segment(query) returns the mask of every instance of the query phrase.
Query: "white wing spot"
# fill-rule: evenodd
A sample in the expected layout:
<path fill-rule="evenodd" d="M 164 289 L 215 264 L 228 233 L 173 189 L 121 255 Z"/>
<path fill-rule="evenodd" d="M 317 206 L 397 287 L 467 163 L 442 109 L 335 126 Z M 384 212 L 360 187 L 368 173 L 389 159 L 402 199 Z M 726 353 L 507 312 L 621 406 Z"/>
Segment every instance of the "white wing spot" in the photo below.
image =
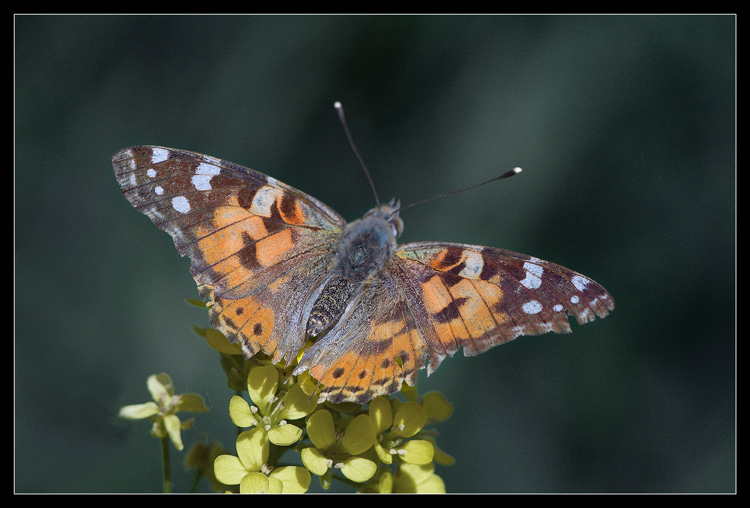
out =
<path fill-rule="evenodd" d="M 212 177 L 208 175 L 199 175 L 195 174 L 191 180 L 193 185 L 196 190 L 203 191 L 211 189 L 210 181 Z"/>
<path fill-rule="evenodd" d="M 164 193 L 164 189 L 160 186 L 157 185 L 154 189 L 154 191 L 157 195 L 161 195 Z"/>
<path fill-rule="evenodd" d="M 561 304 L 557 304 L 553 306 L 553 310 L 556 312 L 560 312 L 563 310 L 563 306 Z"/>
<path fill-rule="evenodd" d="M 171 201 L 173 208 L 177 211 L 181 213 L 186 213 L 190 211 L 191 207 L 189 201 L 183 196 L 175 196 Z"/>
<path fill-rule="evenodd" d="M 460 273 L 461 277 L 471 278 L 473 279 L 478 278 L 482 271 L 483 267 L 483 260 L 481 254 L 471 251 L 466 250 L 464 253 L 463 259 L 465 266 Z"/>
<path fill-rule="evenodd" d="M 254 197 L 251 211 L 259 216 L 271 217 L 271 208 L 276 201 L 276 200 L 281 198 L 282 191 L 266 186 L 264 186 L 258 191 Z"/>
<path fill-rule="evenodd" d="M 570 298 L 571 303 L 576 304 L 579 302 L 579 297 L 576 295 L 575 295 Z"/>
<path fill-rule="evenodd" d="M 220 172 L 220 168 L 211 164 L 201 163 L 196 169 L 196 173 L 192 178 L 192 182 L 195 188 L 202 191 L 211 189 L 210 181 L 212 177 L 218 175 Z"/>
<path fill-rule="evenodd" d="M 161 148 L 152 148 L 151 162 L 152 166 L 167 160 L 169 156 L 169 152 L 165 149 Z"/>
<path fill-rule="evenodd" d="M 543 267 L 529 262 L 524 262 L 524 268 L 526 271 L 526 275 L 524 279 L 520 281 L 522 285 L 529 289 L 536 289 L 540 287 L 542 282 L 541 278 L 543 273 Z"/>
<path fill-rule="evenodd" d="M 155 177 L 157 173 L 156 172 L 153 168 L 149 168 L 146 173 L 149 178 L 153 178 Z"/>
<path fill-rule="evenodd" d="M 573 277 L 572 276 L 571 281 L 578 291 L 584 291 L 585 288 L 590 282 L 591 281 L 582 276 L 578 275 L 577 275 Z"/>
<path fill-rule="evenodd" d="M 542 311 L 542 306 L 537 300 L 532 300 L 522 305 L 522 310 L 527 314 L 536 314 Z"/>

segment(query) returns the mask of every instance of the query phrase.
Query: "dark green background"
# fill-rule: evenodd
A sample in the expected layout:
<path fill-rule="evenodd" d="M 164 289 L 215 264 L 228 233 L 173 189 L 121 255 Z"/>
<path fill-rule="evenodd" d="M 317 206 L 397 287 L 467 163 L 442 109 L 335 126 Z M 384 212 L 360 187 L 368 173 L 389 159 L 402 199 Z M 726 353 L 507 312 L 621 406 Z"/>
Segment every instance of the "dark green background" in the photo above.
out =
<path fill-rule="evenodd" d="M 15 18 L 15 326 L 14 343 L 15 489 L 20 492 L 151 492 L 161 490 L 159 443 L 149 436 L 148 422 L 124 422 L 116 417 L 120 406 L 147 401 L 146 376 L 166 370 L 180 392 L 200 392 L 212 410 L 183 435 L 187 446 L 206 434 L 233 448 L 234 430 L 226 415 L 230 395 L 215 355 L 191 333 L 191 324 L 208 322 L 205 313 L 182 302 L 197 295 L 186 260 L 178 256 L 170 239 L 122 198 L 109 160 L 115 150 L 137 144 L 157 144 L 207 153 L 260 170 L 318 197 L 351 221 L 373 206 L 373 197 L 331 105 L 342 100 L 355 138 L 384 200 L 395 196 L 406 202 L 473 184 L 520 165 L 523 175 L 405 211 L 405 240 L 439 240 L 497 246 L 548 259 L 594 278 L 610 291 L 618 306 L 608 318 L 574 329 L 573 335 L 522 338 L 477 357 L 448 359 L 433 376 L 420 378 L 420 390 L 440 389 L 455 406 L 454 417 L 440 425 L 439 445 L 458 459 L 454 467 L 437 467 L 450 492 L 731 492 L 735 490 L 735 325 L 736 321 L 735 20 L 734 16 L 20 16 Z M 189 488 L 179 454 L 173 455 L 175 491 Z"/>

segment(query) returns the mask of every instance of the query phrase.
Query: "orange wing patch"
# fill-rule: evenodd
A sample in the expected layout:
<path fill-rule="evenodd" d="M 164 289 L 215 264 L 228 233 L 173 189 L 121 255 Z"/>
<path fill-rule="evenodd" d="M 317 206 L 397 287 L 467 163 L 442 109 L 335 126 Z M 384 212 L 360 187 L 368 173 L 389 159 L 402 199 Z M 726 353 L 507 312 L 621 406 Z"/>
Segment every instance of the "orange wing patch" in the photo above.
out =
<path fill-rule="evenodd" d="M 435 275 L 422 284 L 422 295 L 426 310 L 430 315 L 435 317 L 433 321 L 434 327 L 441 342 L 445 343 L 445 348 L 455 351 L 463 341 L 469 339 L 470 335 L 461 317 L 458 307 L 451 294 L 442 281 L 439 275 Z"/>
<path fill-rule="evenodd" d="M 451 286 L 450 289 L 454 302 L 459 302 L 458 309 L 462 319 L 472 337 L 479 337 L 495 328 L 496 324 L 493 319 L 487 303 L 482 299 L 480 294 L 476 291 L 471 281 L 464 279 Z"/>
<path fill-rule="evenodd" d="M 258 241 L 255 245 L 255 256 L 258 263 L 261 267 L 266 267 L 274 265 L 286 257 L 287 254 L 294 249 L 295 245 L 292 236 L 292 229 L 285 229 Z"/>
<path fill-rule="evenodd" d="M 252 293 L 264 284 L 276 281 L 277 277 L 268 270 L 310 249 L 310 239 L 303 241 L 305 236 L 322 236 L 313 230 L 297 227 L 309 218 L 314 223 L 312 211 L 292 194 L 270 186 L 262 186 L 257 189 L 246 189 L 226 201 L 230 204 L 214 208 L 209 220 L 197 225 L 195 234 L 198 239 L 192 271 L 197 282 L 214 285 L 221 296 L 236 298 Z"/>
<path fill-rule="evenodd" d="M 220 330 L 228 337 L 236 337 L 243 350 L 243 355 L 249 358 L 260 351 L 270 355 L 276 353 L 276 345 L 270 340 L 273 334 L 275 317 L 273 310 L 251 297 L 246 297 L 236 300 L 216 299 L 213 321 L 217 323 Z"/>
<path fill-rule="evenodd" d="M 504 293 L 502 289 L 495 285 L 481 280 L 474 280 L 442 273 L 437 273 L 421 284 L 422 299 L 429 315 L 430 324 L 434 329 L 441 346 L 438 350 L 451 355 L 461 346 L 470 346 L 476 348 L 476 343 L 486 340 L 490 335 L 495 334 L 508 322 L 508 315 L 501 310 Z"/>

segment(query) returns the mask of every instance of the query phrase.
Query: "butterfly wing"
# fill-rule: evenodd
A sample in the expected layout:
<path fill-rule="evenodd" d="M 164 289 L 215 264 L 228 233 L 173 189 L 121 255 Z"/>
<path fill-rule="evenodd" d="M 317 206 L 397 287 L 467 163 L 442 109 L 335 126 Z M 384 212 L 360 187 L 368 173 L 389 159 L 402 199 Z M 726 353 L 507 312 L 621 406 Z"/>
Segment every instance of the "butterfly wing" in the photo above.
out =
<path fill-rule="evenodd" d="M 529 256 L 501 249 L 455 244 L 422 242 L 401 245 L 386 270 L 381 271 L 332 330 L 304 353 L 296 372 L 306 369 L 323 384 L 320 400 L 365 402 L 379 395 L 385 395 L 399 390 L 403 382 L 414 386 L 418 373 L 429 357 L 428 374 L 434 371 L 446 356 L 451 356 L 462 346 L 466 356 L 475 355 L 522 335 L 535 335 L 548 332 L 567 333 L 571 331 L 567 316 L 573 314 L 582 325 L 598 316 L 604 318 L 614 307 L 613 299 L 601 286 L 590 279 L 558 265 Z"/>
<path fill-rule="evenodd" d="M 549 332 L 571 333 L 567 315 L 575 317 L 580 325 L 592 320 L 597 316 L 603 319 L 614 306 L 614 300 L 602 286 L 581 274 L 544 260 L 502 249 L 457 244 L 421 242 L 401 245 L 396 255 L 399 284 L 405 295 L 418 327 L 431 352 L 428 374 L 435 370 L 446 356 L 451 356 L 462 346 L 466 356 L 475 355 L 522 335 L 536 335 Z"/>
<path fill-rule="evenodd" d="M 247 358 L 261 350 L 277 359 L 292 360 L 304 344 L 304 326 L 301 322 L 302 303 L 311 289 L 324 277 L 332 256 L 332 249 L 345 223 L 339 215 L 318 200 L 259 172 L 225 161 L 193 152 L 150 146 L 137 146 L 114 153 L 113 165 L 123 193 L 135 208 L 147 215 L 158 227 L 171 235 L 180 254 L 190 258 L 192 274 L 199 286 L 202 297 L 214 299 L 210 312 L 211 324 L 226 335 L 230 341 L 240 343 Z"/>

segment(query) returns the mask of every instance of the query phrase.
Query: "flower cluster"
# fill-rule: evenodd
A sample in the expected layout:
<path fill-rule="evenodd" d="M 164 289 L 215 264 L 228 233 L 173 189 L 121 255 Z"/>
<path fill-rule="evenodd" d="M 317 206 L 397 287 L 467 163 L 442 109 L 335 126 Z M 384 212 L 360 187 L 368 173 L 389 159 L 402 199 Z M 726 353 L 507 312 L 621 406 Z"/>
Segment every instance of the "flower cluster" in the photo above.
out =
<path fill-rule="evenodd" d="M 454 460 L 435 446 L 434 433 L 425 430 L 426 424 L 438 421 L 450 415 L 451 407 L 436 391 L 425 395 L 420 401 L 410 400 L 403 402 L 395 398 L 379 397 L 371 401 L 366 409 L 362 407 L 344 412 L 331 411 L 330 407 L 321 408 L 308 419 L 307 430 L 312 446 L 301 447 L 302 463 L 313 473 L 320 476 L 323 487 L 329 486 L 335 469 L 340 469 L 344 477 L 352 483 L 363 484 L 358 487 L 358 492 L 420 492 L 445 493 L 445 487 L 441 479 L 434 472 L 434 461 L 447 466 Z M 440 400 L 438 411 L 427 412 Z"/>
<path fill-rule="evenodd" d="M 250 369 L 247 379 L 247 390 L 253 406 L 238 395 L 233 396 L 229 405 L 230 417 L 235 425 L 241 428 L 252 427 L 238 435 L 236 443 L 237 456 L 221 455 L 215 461 L 214 468 L 217 479 L 225 485 L 238 485 L 241 493 L 257 492 L 306 492 L 312 479 L 307 469 L 293 465 L 278 467 L 272 466 L 269 460 L 272 445 L 276 446 L 281 453 L 302 438 L 303 431 L 301 427 L 292 423 L 300 420 L 314 411 L 317 406 L 291 376 L 283 380 L 277 368 L 271 365 L 257 365 Z"/>
<path fill-rule="evenodd" d="M 247 372 L 246 388 L 250 403 L 238 395 L 233 396 L 229 404 L 230 417 L 237 428 L 251 428 L 239 434 L 236 445 L 237 455 L 221 455 L 215 461 L 215 473 L 218 480 L 226 485 L 239 485 L 239 492 L 306 492 L 311 482 L 310 472 L 318 477 L 322 487 L 327 490 L 334 479 L 355 486 L 359 492 L 445 492 L 444 482 L 434 472 L 434 464 L 450 465 L 454 460 L 435 446 L 435 431 L 425 427 L 450 417 L 453 408 L 438 392 L 430 392 L 419 398 L 415 389 L 404 390 L 405 401 L 392 397 L 379 397 L 364 405 L 352 403 L 336 404 L 331 403 L 317 404 L 316 385 L 309 375 L 291 376 L 290 371 L 260 358 L 254 358 L 228 372 L 230 380 L 239 372 Z M 269 461 L 269 457 L 279 457 L 288 450 L 298 454 L 297 465 Z M 210 345 L 212 332 L 204 334 Z M 238 355 L 224 350 L 222 354 Z M 233 364 L 229 359 L 224 365 Z"/>
<path fill-rule="evenodd" d="M 366 493 L 409 492 L 442 493 L 446 491 L 443 481 L 435 472 L 435 464 L 450 465 L 454 459 L 436 446 L 436 431 L 430 426 L 449 417 L 453 407 L 436 391 L 419 397 L 415 389 L 405 386 L 400 396 L 378 397 L 366 404 L 317 402 L 317 384 L 307 373 L 292 376 L 293 365 L 285 368 L 260 355 L 246 361 L 242 356 L 240 349 L 214 329 L 193 328 L 219 354 L 228 384 L 236 393 L 229 402 L 229 417 L 238 430 L 234 454 L 225 450 L 217 442 L 210 446 L 198 442 L 185 461 L 186 466 L 196 469 L 196 478 L 207 477 L 214 490 L 245 493 L 302 493 L 308 491 L 314 474 L 325 490 L 335 481 L 340 481 Z M 127 418 L 149 418 L 154 423 L 152 433 L 158 437 L 169 436 L 178 451 L 183 448 L 179 430 L 189 427 L 189 422 L 181 423 L 174 414 L 178 411 L 207 411 L 200 396 L 193 394 L 175 396 L 169 375 L 162 374 L 149 377 L 148 385 L 155 402 L 121 408 L 121 416 Z"/>

